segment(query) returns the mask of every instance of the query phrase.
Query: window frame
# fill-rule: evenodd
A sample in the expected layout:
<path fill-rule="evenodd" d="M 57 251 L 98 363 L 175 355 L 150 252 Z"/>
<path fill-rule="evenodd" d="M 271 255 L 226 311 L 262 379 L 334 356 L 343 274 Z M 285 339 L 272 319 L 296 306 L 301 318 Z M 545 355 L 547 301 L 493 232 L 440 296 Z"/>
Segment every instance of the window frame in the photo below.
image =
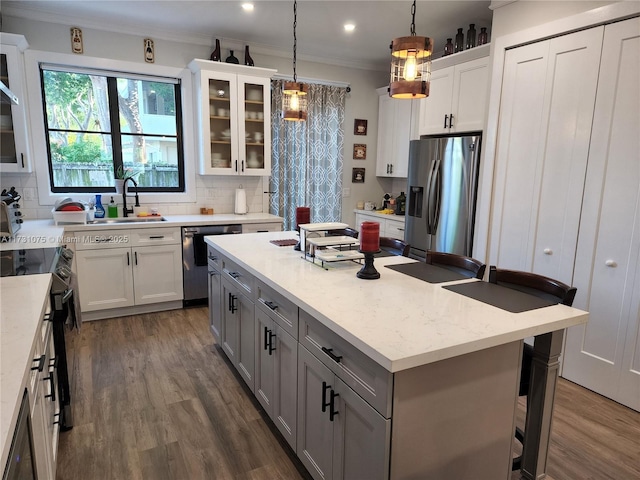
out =
<path fill-rule="evenodd" d="M 90 69 L 113 72 L 122 72 L 126 75 L 137 75 L 178 79 L 181 85 L 180 92 L 180 101 L 182 105 L 182 124 L 181 122 L 184 167 L 184 190 L 180 192 L 140 192 L 141 202 L 148 204 L 164 204 L 193 203 L 197 201 L 196 193 L 197 153 L 197 129 L 192 105 L 194 92 L 194 85 L 191 72 L 183 67 L 165 66 L 105 58 L 81 56 L 28 49 L 24 53 L 27 91 L 29 96 L 23 99 L 29 114 L 29 126 L 32 143 L 32 162 L 37 184 L 38 201 L 41 206 L 54 205 L 59 199 L 68 197 L 69 193 L 51 192 L 47 142 L 45 134 L 40 72 L 40 64 L 54 64 L 71 70 L 75 68 Z M 92 187 L 90 192 L 74 192 L 74 198 L 87 201 L 92 200 L 97 191 Z"/>

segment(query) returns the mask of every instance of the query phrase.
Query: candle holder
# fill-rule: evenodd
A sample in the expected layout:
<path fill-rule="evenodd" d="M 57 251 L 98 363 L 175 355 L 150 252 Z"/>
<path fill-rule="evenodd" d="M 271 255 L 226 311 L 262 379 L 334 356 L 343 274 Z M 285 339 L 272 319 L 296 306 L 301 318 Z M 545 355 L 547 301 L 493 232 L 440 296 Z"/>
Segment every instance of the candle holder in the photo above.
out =
<path fill-rule="evenodd" d="M 374 254 L 380 252 L 371 252 L 359 250 L 360 252 L 364 254 L 364 264 L 360 271 L 357 272 L 357 277 L 363 279 L 380 279 L 380 273 L 375 269 L 374 265 Z"/>

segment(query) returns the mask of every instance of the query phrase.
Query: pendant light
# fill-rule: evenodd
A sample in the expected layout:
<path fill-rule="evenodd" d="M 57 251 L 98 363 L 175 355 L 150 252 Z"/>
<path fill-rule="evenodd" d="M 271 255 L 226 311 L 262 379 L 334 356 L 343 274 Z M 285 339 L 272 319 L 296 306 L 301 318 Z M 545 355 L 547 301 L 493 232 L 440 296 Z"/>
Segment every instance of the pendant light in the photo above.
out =
<path fill-rule="evenodd" d="M 294 12 L 293 35 L 294 40 L 293 47 L 293 82 L 284 82 L 283 87 L 283 95 L 282 116 L 284 120 L 295 121 L 305 121 L 307 118 L 307 97 L 308 85 L 297 82 L 296 64 L 297 42 L 296 32 L 297 20 L 297 0 L 294 0 Z"/>
<path fill-rule="evenodd" d="M 414 0 L 412 8 L 411 36 L 395 38 L 390 45 L 391 53 L 391 71 L 389 89 L 389 95 L 394 98 L 407 99 L 423 98 L 429 96 L 429 87 L 432 50 L 433 52 L 433 41 L 430 37 L 416 36 L 415 29 L 415 21 L 416 1 Z"/>

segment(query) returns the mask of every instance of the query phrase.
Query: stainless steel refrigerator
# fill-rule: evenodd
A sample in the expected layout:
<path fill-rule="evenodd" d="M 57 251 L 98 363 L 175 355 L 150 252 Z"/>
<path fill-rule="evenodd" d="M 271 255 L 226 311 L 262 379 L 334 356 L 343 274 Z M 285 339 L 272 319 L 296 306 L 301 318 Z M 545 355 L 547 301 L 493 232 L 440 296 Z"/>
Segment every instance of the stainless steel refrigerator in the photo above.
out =
<path fill-rule="evenodd" d="M 425 258 L 427 250 L 431 250 L 471 256 L 473 237 L 481 138 L 480 132 L 458 136 L 425 137 L 410 142 L 406 213 L 405 241 L 411 245 L 410 256 L 414 258 Z"/>

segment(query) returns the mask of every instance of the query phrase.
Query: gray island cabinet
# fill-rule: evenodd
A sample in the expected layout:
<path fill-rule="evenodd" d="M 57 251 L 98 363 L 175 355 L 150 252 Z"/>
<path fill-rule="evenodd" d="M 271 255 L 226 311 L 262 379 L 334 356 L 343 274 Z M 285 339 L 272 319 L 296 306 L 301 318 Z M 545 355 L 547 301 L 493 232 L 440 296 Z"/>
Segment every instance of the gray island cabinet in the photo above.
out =
<path fill-rule="evenodd" d="M 337 261 L 326 270 L 304 258 L 290 246 L 279 247 L 269 241 L 296 238 L 295 231 L 206 237 L 209 249 L 211 330 L 216 340 L 314 479 L 373 480 L 377 479 L 464 480 L 509 480 L 523 338 L 535 336 L 543 380 L 535 383 L 537 390 L 528 435 L 538 434 L 528 447 L 523 478 L 539 478 L 544 473 L 559 349 L 565 327 L 587 322 L 588 313 L 558 304 L 514 314 L 442 288 L 453 283 L 475 282 L 471 280 L 436 284 L 426 283 L 384 266 L 415 261 L 401 256 L 375 259 L 381 279 L 373 281 L 357 279 L 358 263 Z"/>

